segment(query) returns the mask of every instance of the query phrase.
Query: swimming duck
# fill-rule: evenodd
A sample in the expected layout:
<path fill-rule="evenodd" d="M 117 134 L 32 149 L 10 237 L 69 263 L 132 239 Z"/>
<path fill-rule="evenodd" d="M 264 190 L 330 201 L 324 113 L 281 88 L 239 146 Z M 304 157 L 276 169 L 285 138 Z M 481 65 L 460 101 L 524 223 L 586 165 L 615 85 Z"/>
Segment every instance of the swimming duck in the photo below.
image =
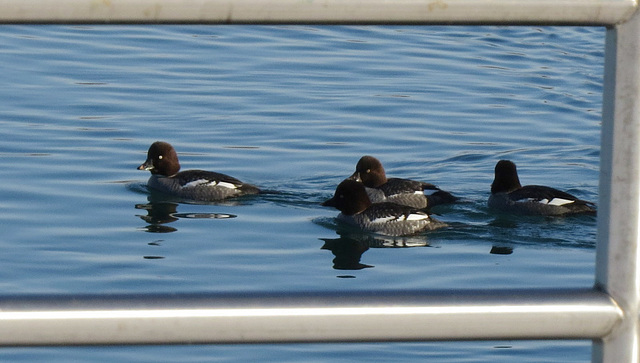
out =
<path fill-rule="evenodd" d="M 590 214 L 596 214 L 595 204 L 578 198 L 568 193 L 546 186 L 533 185 L 521 186 L 515 164 L 508 160 L 500 160 L 495 167 L 495 177 L 491 187 L 491 194 L 488 200 L 488 206 L 493 209 L 514 213 L 552 216 L 583 213 Z"/>
<path fill-rule="evenodd" d="M 216 201 L 248 194 L 257 194 L 261 191 L 255 186 L 244 183 L 233 177 L 219 173 L 201 170 L 188 170 L 180 172 L 180 166 L 177 154 L 173 146 L 166 142 L 156 141 L 149 148 L 146 161 L 137 170 L 148 170 L 152 174 L 147 183 L 148 187 L 178 197 L 198 201 Z"/>
<path fill-rule="evenodd" d="M 356 166 L 356 170 L 349 178 L 363 183 L 366 188 L 366 192 L 373 203 L 385 202 L 386 201 L 408 206 L 419 209 L 430 208 L 436 205 L 455 202 L 458 198 L 432 184 L 424 182 L 407 179 L 395 178 L 387 178 L 384 168 L 379 160 L 375 157 L 366 155 L 359 160 Z"/>
<path fill-rule="evenodd" d="M 426 213 L 410 207 L 389 202 L 371 203 L 363 184 L 348 178 L 339 184 L 332 198 L 326 201 L 321 205 L 334 207 L 342 212 L 338 216 L 338 220 L 357 226 L 364 231 L 377 233 L 392 236 L 400 236 L 409 235 L 446 226 L 447 225 L 432 218 Z"/>

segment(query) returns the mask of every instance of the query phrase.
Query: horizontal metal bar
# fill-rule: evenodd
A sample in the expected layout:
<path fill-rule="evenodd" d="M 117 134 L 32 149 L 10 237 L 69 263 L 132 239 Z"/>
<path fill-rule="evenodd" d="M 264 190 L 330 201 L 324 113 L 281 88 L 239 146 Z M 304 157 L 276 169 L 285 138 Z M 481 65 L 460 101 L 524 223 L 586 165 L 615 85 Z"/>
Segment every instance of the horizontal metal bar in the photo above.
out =
<path fill-rule="evenodd" d="M 596 339 L 606 336 L 622 318 L 621 312 L 607 294 L 587 289 L 566 291 L 546 290 L 471 291 L 461 292 L 382 292 L 322 293 L 181 295 L 36 296 L 0 297 L 0 346 L 51 345 L 138 344 L 318 342 L 461 340 L 521 339 Z"/>
<path fill-rule="evenodd" d="M 507 24 L 565 24 L 588 25 L 611 25 L 623 22 L 633 14 L 637 5 L 635 0 L 490 0 L 483 1 L 473 0 L 273 0 L 266 1 L 256 0 L 63 0 L 50 1 L 33 0 L 0 0 L 0 23 L 306 23 L 351 24 L 367 23 L 386 24 L 393 23 L 416 24 Z"/>

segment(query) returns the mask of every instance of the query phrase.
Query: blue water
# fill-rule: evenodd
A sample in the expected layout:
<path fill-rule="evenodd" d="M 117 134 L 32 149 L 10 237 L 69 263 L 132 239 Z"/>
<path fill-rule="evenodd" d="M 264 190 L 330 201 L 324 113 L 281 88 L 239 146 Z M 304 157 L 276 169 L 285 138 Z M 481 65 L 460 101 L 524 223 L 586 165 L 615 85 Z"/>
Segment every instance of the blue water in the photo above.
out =
<path fill-rule="evenodd" d="M 496 160 L 509 158 L 518 164 L 522 183 L 550 185 L 597 202 L 604 33 L 602 28 L 544 27 L 140 26 L 1 26 L 0 31 L 0 105 L 0 166 L 3 171 L 0 186 L 0 294 L 275 291 L 344 291 L 382 289 L 426 289 L 588 287 L 593 284 L 596 224 L 594 217 L 548 218 L 505 218 L 485 208 Z M 0 349 L 0 361 L 95 362 L 207 361 L 330 362 L 588 362 L 591 350 L 589 341 L 474 342 L 212 346 L 24 348 Z M 460 204 L 433 209 L 438 218 L 452 227 L 406 239 L 371 240 L 354 255 L 356 240 L 336 234 L 335 210 L 319 206 L 365 153 L 379 157 L 390 176 L 412 178 L 434 183 L 464 199 Z M 145 186 L 149 174 L 135 169 L 144 161 L 148 146 L 158 139 L 174 144 L 184 169 L 199 168 L 222 172 L 279 193 L 214 204 L 188 204 L 149 194 Z"/>

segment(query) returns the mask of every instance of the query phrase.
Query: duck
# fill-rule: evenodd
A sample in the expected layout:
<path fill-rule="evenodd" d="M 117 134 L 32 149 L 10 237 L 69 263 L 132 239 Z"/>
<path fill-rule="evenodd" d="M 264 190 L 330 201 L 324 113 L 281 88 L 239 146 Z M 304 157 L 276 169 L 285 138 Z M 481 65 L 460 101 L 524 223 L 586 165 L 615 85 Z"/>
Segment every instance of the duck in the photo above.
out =
<path fill-rule="evenodd" d="M 414 208 L 389 202 L 374 203 L 370 200 L 363 184 L 352 179 L 346 179 L 337 186 L 333 197 L 325 201 L 322 205 L 336 208 L 341 212 L 336 219 L 340 221 L 359 227 L 362 231 L 375 233 L 390 236 L 406 236 L 443 227 L 447 225 L 435 219 L 425 212 Z"/>
<path fill-rule="evenodd" d="M 573 214 L 596 214 L 596 207 L 594 203 L 580 199 L 571 194 L 551 187 L 538 185 L 521 185 L 515 163 L 509 160 L 499 160 L 495 167 L 495 176 L 491 188 L 491 194 L 488 200 L 488 208 L 505 212 L 519 214 L 538 215 L 557 216 Z"/>
<path fill-rule="evenodd" d="M 177 154 L 173 146 L 167 142 L 156 141 L 149 147 L 146 161 L 136 169 L 151 171 L 151 176 L 147 183 L 147 187 L 177 197 L 190 200 L 207 202 L 224 200 L 228 198 L 260 193 L 260 189 L 253 185 L 245 183 L 231 176 L 216 172 L 200 170 L 190 170 L 180 171 L 180 166 Z"/>
<path fill-rule="evenodd" d="M 419 209 L 423 209 L 430 208 L 437 205 L 446 204 L 455 202 L 458 198 L 446 191 L 442 190 L 433 184 L 408 179 L 394 178 L 387 178 L 384 167 L 378 159 L 369 155 L 365 155 L 360 158 L 356 166 L 356 171 L 348 178 L 362 183 L 372 203 L 387 202 L 391 202 Z"/>

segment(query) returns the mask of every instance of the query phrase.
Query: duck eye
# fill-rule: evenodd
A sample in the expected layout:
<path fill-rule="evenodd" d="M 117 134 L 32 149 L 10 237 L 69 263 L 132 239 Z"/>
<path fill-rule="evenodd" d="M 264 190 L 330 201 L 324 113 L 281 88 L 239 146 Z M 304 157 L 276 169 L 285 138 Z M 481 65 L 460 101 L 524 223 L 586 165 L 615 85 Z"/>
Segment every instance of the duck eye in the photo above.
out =
<path fill-rule="evenodd" d="M 366 173 L 370 173 L 371 171 L 371 169 L 368 169 L 367 168 Z"/>
<path fill-rule="evenodd" d="M 160 154 L 158 157 L 159 160 L 162 160 L 163 158 L 162 154 L 161 156 Z"/>

